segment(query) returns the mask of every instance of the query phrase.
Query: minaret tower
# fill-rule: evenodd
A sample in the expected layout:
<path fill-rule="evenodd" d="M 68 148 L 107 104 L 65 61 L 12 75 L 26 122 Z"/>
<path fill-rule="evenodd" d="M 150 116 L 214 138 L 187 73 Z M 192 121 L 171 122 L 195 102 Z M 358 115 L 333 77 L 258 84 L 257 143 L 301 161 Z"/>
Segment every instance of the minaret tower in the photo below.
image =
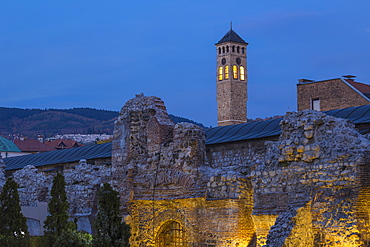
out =
<path fill-rule="evenodd" d="M 217 93 L 218 115 L 218 126 L 224 126 L 245 123 L 247 119 L 247 110 L 246 106 L 247 102 L 247 64 L 246 60 L 247 48 L 248 43 L 247 43 L 233 30 L 230 24 L 230 29 L 220 41 L 216 43 L 217 59 L 217 68 L 216 77 Z"/>

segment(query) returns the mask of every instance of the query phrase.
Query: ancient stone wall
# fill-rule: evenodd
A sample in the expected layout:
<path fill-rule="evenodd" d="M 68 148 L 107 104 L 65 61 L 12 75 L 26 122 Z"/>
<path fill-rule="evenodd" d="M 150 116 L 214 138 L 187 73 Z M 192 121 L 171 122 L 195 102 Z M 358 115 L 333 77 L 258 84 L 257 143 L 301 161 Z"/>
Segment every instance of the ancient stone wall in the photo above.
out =
<path fill-rule="evenodd" d="M 148 97 L 140 95 L 127 102 L 122 109 L 116 125 L 113 147 L 112 162 L 116 187 L 120 192 L 123 206 L 123 212 L 127 212 L 132 228 L 131 246 L 154 246 L 161 227 L 170 220 L 176 221 L 186 229 L 187 242 L 195 246 L 217 246 L 226 244 L 229 246 L 248 245 L 254 234 L 254 225 L 251 217 L 252 207 L 252 191 L 250 181 L 247 177 L 249 166 L 241 167 L 239 160 L 227 164 L 226 160 L 232 157 L 232 152 L 227 152 L 224 162 L 220 162 L 218 156 L 223 154 L 213 154 L 216 163 L 206 162 L 205 132 L 197 126 L 187 123 L 173 124 L 166 113 L 163 102 L 158 97 Z M 240 154 L 248 151 L 244 149 Z"/>
<path fill-rule="evenodd" d="M 71 216 L 78 219 L 79 229 L 91 232 L 91 223 L 96 211 L 96 192 L 101 183 L 110 182 L 120 194 L 122 205 L 121 215 L 132 228 L 131 246 L 155 246 L 160 239 L 163 228 L 169 222 L 176 222 L 181 229 L 186 245 L 207 247 L 220 246 L 234 247 L 239 246 L 318 246 L 323 247 L 346 246 L 368 246 L 370 242 L 370 135 L 362 136 L 348 120 L 335 118 L 320 112 L 306 111 L 287 114 L 281 123 L 282 132 L 278 139 L 274 137 L 267 139 L 251 140 L 205 146 L 205 132 L 195 125 L 184 123 L 175 124 L 169 119 L 164 104 L 158 97 L 138 96 L 125 104 L 116 123 L 112 150 L 112 165 L 105 161 L 88 164 L 84 159 L 77 163 L 69 163 L 59 170 L 65 174 Z M 28 166 L 12 174 L 20 187 L 21 204 L 25 207 L 34 207 L 49 200 L 53 174 Z M 0 159 L 0 186 L 5 182 L 4 167 Z"/>
<path fill-rule="evenodd" d="M 261 215 L 279 215 L 269 232 L 268 236 L 262 237 L 259 245 L 274 246 L 294 246 L 302 236 L 309 242 L 313 239 L 311 244 L 305 246 L 343 246 L 362 246 L 366 236 L 360 232 L 359 223 L 362 219 L 358 214 L 358 197 L 362 190 L 359 181 L 361 164 L 367 163 L 365 153 L 369 151 L 369 140 L 357 132 L 352 123 L 344 119 L 339 119 L 320 113 L 312 111 L 304 111 L 296 113 L 287 114 L 281 123 L 282 133 L 278 142 L 268 142 L 268 150 L 264 161 L 255 168 L 251 173 L 252 184 L 254 192 L 254 217 Z M 298 228 L 312 229 L 312 235 L 308 236 L 302 235 Z M 305 210 L 305 217 L 299 216 L 299 212 Z M 313 220 L 307 222 L 308 217 Z"/>

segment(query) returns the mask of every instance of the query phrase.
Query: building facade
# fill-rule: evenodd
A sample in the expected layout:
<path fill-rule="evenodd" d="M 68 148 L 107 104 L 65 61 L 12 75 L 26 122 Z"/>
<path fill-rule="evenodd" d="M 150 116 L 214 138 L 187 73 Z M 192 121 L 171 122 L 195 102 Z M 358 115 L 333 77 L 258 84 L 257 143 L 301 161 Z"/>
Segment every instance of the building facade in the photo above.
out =
<path fill-rule="evenodd" d="M 355 76 L 343 76 L 345 77 L 320 81 L 316 81 L 301 79 L 297 85 L 297 107 L 298 111 L 306 110 L 307 109 L 321 111 L 326 111 L 370 104 L 370 85 L 354 81 Z"/>

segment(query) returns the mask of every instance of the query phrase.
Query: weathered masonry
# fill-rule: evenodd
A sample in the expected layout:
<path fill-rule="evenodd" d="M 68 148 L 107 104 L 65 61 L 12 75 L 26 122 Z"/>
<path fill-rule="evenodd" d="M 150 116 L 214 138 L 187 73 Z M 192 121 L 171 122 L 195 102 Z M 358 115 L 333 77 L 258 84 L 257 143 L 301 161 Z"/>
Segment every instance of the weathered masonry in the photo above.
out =
<path fill-rule="evenodd" d="M 101 182 L 110 182 L 120 193 L 122 205 L 122 218 L 132 226 L 131 246 L 140 246 L 329 246 L 368 246 L 370 242 L 369 215 L 369 145 L 370 105 L 330 111 L 325 113 L 310 110 L 288 114 L 281 119 L 212 128 L 205 132 L 197 126 L 186 123 L 173 124 L 168 116 L 163 102 L 159 97 L 138 95 L 125 104 L 116 123 L 113 143 L 4 159 L 7 167 L 1 166 L 0 182 L 5 181 L 4 168 L 20 185 L 21 202 L 33 235 L 42 234 L 42 221 L 49 196 L 51 178 L 55 172 L 63 172 L 66 177 L 68 198 L 71 205 L 69 214 L 78 220 L 79 229 L 92 232 L 91 222 L 96 212 L 96 192 Z"/>
<path fill-rule="evenodd" d="M 192 124 L 171 124 L 162 101 L 158 98 L 139 95 L 128 102 L 122 110 L 116 125 L 112 154 L 113 181 L 120 192 L 123 205 L 123 211 L 132 227 L 131 246 L 162 246 L 167 245 L 190 246 L 363 246 L 369 242 L 367 194 L 368 188 L 369 139 L 357 132 L 354 124 L 347 120 L 312 111 L 289 113 L 282 119 L 254 125 L 255 129 L 261 127 L 272 134 L 281 131 L 280 136 L 265 137 L 271 141 L 255 139 L 237 141 L 241 133 L 248 135 L 248 124 L 214 128 L 208 131 L 208 145 L 203 131 Z M 276 129 L 276 122 L 280 122 L 280 129 Z M 251 131 L 250 135 L 259 133 Z"/>

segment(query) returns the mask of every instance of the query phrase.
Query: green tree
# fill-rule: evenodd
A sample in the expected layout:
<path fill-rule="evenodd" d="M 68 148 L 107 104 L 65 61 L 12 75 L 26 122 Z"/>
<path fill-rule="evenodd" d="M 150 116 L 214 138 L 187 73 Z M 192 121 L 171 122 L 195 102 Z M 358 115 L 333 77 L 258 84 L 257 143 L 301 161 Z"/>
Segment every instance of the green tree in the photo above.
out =
<path fill-rule="evenodd" d="M 98 211 L 96 220 L 94 225 L 96 229 L 93 238 L 93 247 L 129 247 L 130 227 L 126 223 L 122 222 L 122 219 L 119 215 L 120 201 L 118 193 L 114 190 L 112 188 L 108 183 L 104 183 L 99 190 L 98 197 Z"/>
<path fill-rule="evenodd" d="M 59 173 L 54 177 L 51 192 L 51 199 L 48 205 L 48 210 L 49 214 L 46 219 L 44 223 L 45 233 L 45 237 L 52 241 L 56 239 L 58 235 L 60 235 L 65 231 L 69 230 L 71 228 L 71 224 L 68 220 L 69 217 L 68 212 L 69 202 L 68 204 L 65 188 L 65 183 L 64 176 Z"/>
<path fill-rule="evenodd" d="M 91 235 L 85 233 L 77 232 L 76 223 L 68 220 L 69 217 L 68 212 L 69 204 L 67 200 L 67 195 L 65 189 L 65 181 L 64 176 L 58 173 L 54 178 L 52 187 L 51 192 L 51 199 L 48 205 L 48 209 L 49 215 L 44 223 L 45 232 L 44 236 L 43 245 L 46 247 L 52 246 L 55 247 L 84 247 L 91 246 L 92 238 L 91 240 Z"/>
<path fill-rule="evenodd" d="M 26 219 L 21 212 L 20 201 L 18 191 L 18 185 L 12 178 L 8 178 L 6 182 L 0 195 L 0 246 L 7 247 L 17 247 L 30 246 L 30 237 L 28 232 L 28 228 L 26 224 Z"/>

